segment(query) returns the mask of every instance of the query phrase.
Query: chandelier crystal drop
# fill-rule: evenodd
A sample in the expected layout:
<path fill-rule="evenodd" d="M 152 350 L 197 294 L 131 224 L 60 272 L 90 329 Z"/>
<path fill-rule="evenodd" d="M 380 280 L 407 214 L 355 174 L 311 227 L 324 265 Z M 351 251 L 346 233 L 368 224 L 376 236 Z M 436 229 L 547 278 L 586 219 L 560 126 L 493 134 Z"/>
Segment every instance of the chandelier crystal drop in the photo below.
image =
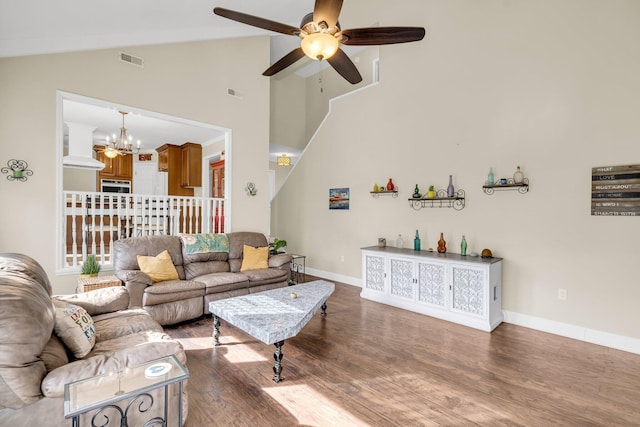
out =
<path fill-rule="evenodd" d="M 127 135 L 127 130 L 124 123 L 127 112 L 119 111 L 122 116 L 122 126 L 120 130 L 120 134 L 118 138 L 113 134 L 112 138 L 107 137 L 104 154 L 110 158 L 114 158 L 119 155 L 126 155 L 140 152 L 140 140 L 137 140 L 137 145 L 135 151 L 133 148 L 132 137 Z"/>

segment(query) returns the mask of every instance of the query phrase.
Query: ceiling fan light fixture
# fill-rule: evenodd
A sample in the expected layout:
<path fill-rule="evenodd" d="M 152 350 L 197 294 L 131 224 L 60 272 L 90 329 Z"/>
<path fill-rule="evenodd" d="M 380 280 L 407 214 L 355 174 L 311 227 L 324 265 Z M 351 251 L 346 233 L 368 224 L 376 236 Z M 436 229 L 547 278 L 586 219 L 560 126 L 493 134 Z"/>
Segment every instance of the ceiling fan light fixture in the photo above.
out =
<path fill-rule="evenodd" d="M 278 166 L 290 166 L 291 162 L 291 158 L 286 155 L 287 154 L 283 154 L 277 158 L 277 162 Z"/>
<path fill-rule="evenodd" d="M 317 32 L 306 35 L 302 40 L 301 47 L 306 56 L 316 60 L 328 59 L 335 54 L 339 47 L 339 41 L 332 34 L 321 32 Z"/>

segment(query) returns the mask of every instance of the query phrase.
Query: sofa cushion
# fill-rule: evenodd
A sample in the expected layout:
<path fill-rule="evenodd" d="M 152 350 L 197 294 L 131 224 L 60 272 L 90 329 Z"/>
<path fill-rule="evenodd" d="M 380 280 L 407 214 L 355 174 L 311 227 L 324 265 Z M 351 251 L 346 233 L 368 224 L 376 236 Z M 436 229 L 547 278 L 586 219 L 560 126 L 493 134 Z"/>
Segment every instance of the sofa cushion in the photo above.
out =
<path fill-rule="evenodd" d="M 200 276 L 197 280 L 205 284 L 206 288 L 205 294 L 209 294 L 213 293 L 245 288 L 249 286 L 249 279 L 247 275 L 240 273 L 220 272 L 222 273 L 213 273 Z"/>
<path fill-rule="evenodd" d="M 224 261 L 218 261 L 210 260 L 212 261 L 198 262 L 192 262 L 184 265 L 185 275 L 186 279 L 189 280 L 204 275 L 211 273 L 226 272 L 230 272 L 230 266 L 228 262 Z"/>
<path fill-rule="evenodd" d="M 97 343 L 114 339 L 120 337 L 146 331 L 163 332 L 162 328 L 144 309 L 138 308 L 103 314 L 94 317 L 94 321 L 96 332 L 96 341 Z"/>
<path fill-rule="evenodd" d="M 264 284 L 275 283 L 281 281 L 286 281 L 289 277 L 289 271 L 280 269 L 270 268 L 265 268 L 254 270 L 246 271 L 242 274 L 246 275 L 251 283 L 251 286 L 255 286 L 253 282 Z"/>
<path fill-rule="evenodd" d="M 243 272 L 250 270 L 254 270 L 268 268 L 268 263 L 269 249 L 267 246 L 254 248 L 254 247 L 248 245 L 244 245 L 243 250 L 243 259 L 240 271 Z"/>
<path fill-rule="evenodd" d="M 63 342 L 76 358 L 82 358 L 88 354 L 95 344 L 95 328 L 93 320 L 86 310 L 81 307 L 58 300 L 53 300 L 56 315 L 55 320 L 55 333 Z"/>
<path fill-rule="evenodd" d="M 255 232 L 231 232 L 233 233 L 226 233 L 229 240 L 230 249 L 229 250 L 229 261 L 234 259 L 239 260 L 243 258 L 243 249 L 244 245 L 255 247 L 267 247 L 268 243 L 264 234 Z"/>
<path fill-rule="evenodd" d="M 11 408 L 16 409 L 36 401 L 41 397 L 40 383 L 46 374 L 46 368 L 40 356 L 50 338 L 55 321 L 55 311 L 50 298 L 51 288 L 45 272 L 37 262 L 28 256 L 19 254 L 0 254 L 0 261 L 0 336 L 0 408 Z"/>
<path fill-rule="evenodd" d="M 145 288 L 142 302 L 144 307 L 171 302 L 184 300 L 196 297 L 202 297 L 205 292 L 205 286 L 202 282 L 189 280 L 175 280 L 171 281 L 160 282 L 153 286 Z"/>
<path fill-rule="evenodd" d="M 149 256 L 137 255 L 137 260 L 141 271 L 148 275 L 154 283 L 168 280 L 178 280 L 179 276 L 171 258 L 171 254 L 166 250 L 155 256 Z"/>
<path fill-rule="evenodd" d="M 69 358 L 65 347 L 58 337 L 54 334 L 52 334 L 40 357 L 44 363 L 47 371 L 47 373 L 59 367 L 69 363 Z"/>
<path fill-rule="evenodd" d="M 113 242 L 113 258 L 114 268 L 116 275 L 126 282 L 126 280 L 116 274 L 121 271 L 132 270 L 139 270 L 139 266 L 137 260 L 137 255 L 151 256 L 155 256 L 167 249 L 178 273 L 179 279 L 185 279 L 184 275 L 182 251 L 182 245 L 179 237 L 171 235 L 153 235 L 151 236 L 141 236 L 115 240 L 117 241 Z"/>
<path fill-rule="evenodd" d="M 130 366 L 134 366 L 172 354 L 182 363 L 186 363 L 186 356 L 180 343 L 172 339 L 164 332 L 144 331 L 105 341 L 98 342 L 87 358 L 69 363 L 50 372 L 42 382 L 42 393 L 48 397 L 61 397 L 64 393 L 64 385 L 70 382 L 94 376 L 118 371 Z"/>

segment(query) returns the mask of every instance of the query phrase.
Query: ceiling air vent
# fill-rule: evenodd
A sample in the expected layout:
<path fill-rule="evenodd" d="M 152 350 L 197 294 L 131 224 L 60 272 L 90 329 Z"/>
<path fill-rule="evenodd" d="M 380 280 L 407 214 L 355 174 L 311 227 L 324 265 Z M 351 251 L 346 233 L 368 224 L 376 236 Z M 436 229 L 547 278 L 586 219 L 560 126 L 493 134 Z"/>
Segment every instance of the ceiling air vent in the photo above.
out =
<path fill-rule="evenodd" d="M 124 52 L 120 52 L 120 60 L 124 62 L 125 62 L 142 67 L 144 62 L 142 58 L 131 55 Z"/>

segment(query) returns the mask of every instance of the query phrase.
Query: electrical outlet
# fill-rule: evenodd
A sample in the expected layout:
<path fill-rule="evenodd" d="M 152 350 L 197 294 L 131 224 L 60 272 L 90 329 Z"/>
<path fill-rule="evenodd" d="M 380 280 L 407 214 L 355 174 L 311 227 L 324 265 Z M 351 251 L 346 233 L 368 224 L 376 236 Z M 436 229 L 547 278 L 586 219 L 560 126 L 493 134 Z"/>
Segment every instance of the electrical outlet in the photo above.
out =
<path fill-rule="evenodd" d="M 567 300 L 567 289 L 559 288 L 558 289 L 558 299 L 561 300 Z"/>
<path fill-rule="evenodd" d="M 341 262 L 344 262 L 345 260 L 345 258 L 343 254 L 340 258 Z"/>

